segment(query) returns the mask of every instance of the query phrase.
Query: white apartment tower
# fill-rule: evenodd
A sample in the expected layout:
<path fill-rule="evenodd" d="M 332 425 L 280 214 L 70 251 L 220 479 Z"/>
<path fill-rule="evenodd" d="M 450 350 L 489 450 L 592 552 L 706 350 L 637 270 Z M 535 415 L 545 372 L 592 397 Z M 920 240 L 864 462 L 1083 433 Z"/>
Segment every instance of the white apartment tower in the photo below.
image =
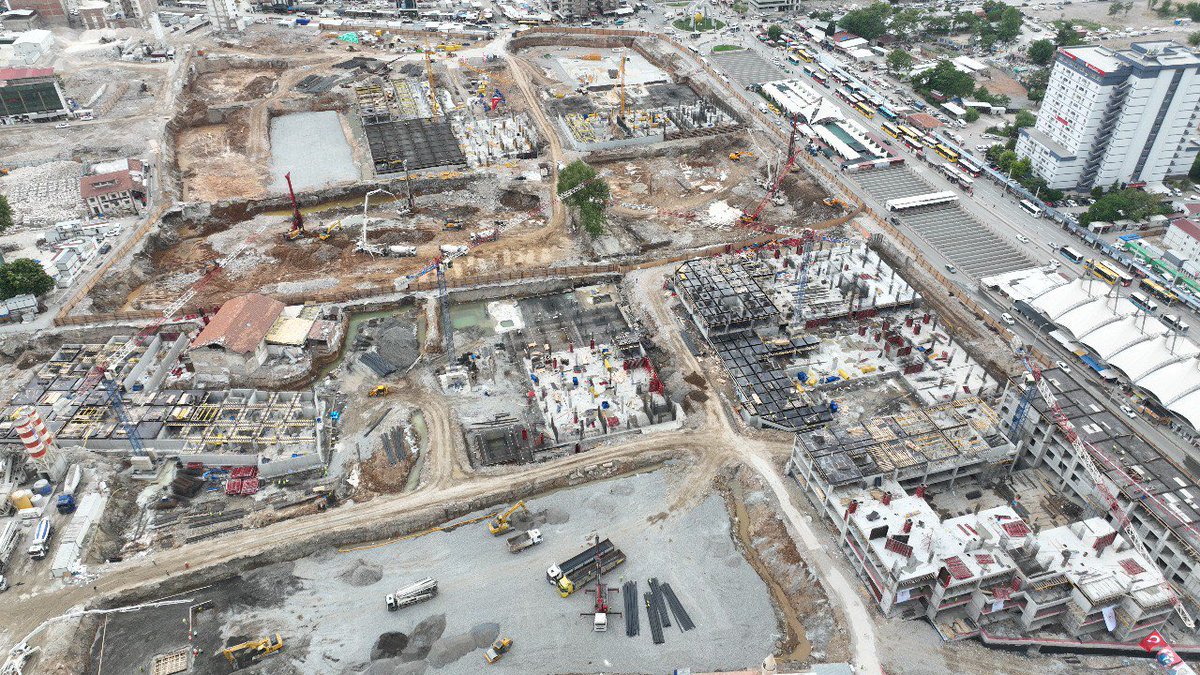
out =
<path fill-rule="evenodd" d="M 1050 188 L 1087 190 L 1116 184 L 1161 182 L 1164 178 L 1186 174 L 1200 149 L 1196 131 L 1200 110 L 1200 59 L 1195 52 L 1169 41 L 1133 43 L 1128 50 L 1114 51 L 1101 46 L 1065 47 L 1058 50 L 1036 126 L 1021 130 L 1016 147 L 1017 155 L 1030 159 L 1035 171 L 1046 180 Z"/>

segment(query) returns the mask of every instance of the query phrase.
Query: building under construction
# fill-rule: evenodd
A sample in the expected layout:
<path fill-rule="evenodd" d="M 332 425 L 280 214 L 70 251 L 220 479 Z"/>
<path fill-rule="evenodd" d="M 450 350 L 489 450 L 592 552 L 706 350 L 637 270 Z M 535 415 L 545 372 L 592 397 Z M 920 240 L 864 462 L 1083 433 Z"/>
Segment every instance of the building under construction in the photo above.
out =
<path fill-rule="evenodd" d="M 813 430 L 799 434 L 787 468 L 835 531 L 841 548 L 886 616 L 928 619 L 945 640 L 980 637 L 984 642 L 1002 644 L 1036 644 L 1040 638 L 1132 644 L 1167 621 L 1172 611 L 1171 596 L 1161 573 L 1108 523 L 1096 516 L 1044 531 L 1028 524 L 1015 503 L 983 508 L 948 517 L 931 503 L 936 493 L 952 494 L 1005 477 L 1017 451 L 1003 435 L 996 414 L 980 400 L 963 400 L 956 403 L 873 419 L 856 428 Z"/>
<path fill-rule="evenodd" d="M 687 261 L 676 270 L 673 280 L 679 298 L 702 338 L 706 339 L 720 358 L 736 389 L 741 413 L 748 423 L 792 432 L 829 424 L 842 396 L 872 388 L 882 380 L 894 382 L 900 393 L 930 404 L 952 401 L 966 394 L 999 393 L 998 383 L 953 339 L 932 313 L 912 310 L 920 298 L 910 285 L 861 241 L 832 241 L 810 246 L 807 252 L 787 245 L 738 254 Z"/>
<path fill-rule="evenodd" d="M 1067 418 L 1071 420 L 1081 439 L 1095 449 L 1095 462 L 1105 478 L 1105 482 L 1154 558 L 1153 562 L 1191 607 L 1200 600 L 1200 488 L 1184 469 L 1128 427 L 1121 416 L 1110 412 L 1074 375 L 1055 368 L 1042 373 Z M 1025 382 L 1016 380 L 999 408 L 1007 427 L 1011 428 L 1017 449 L 1016 468 L 1035 467 L 1053 473 L 1064 487 L 1063 492 L 1087 513 L 1105 515 L 1110 512 L 1105 499 L 1049 411 L 1049 405 L 1034 391 L 1022 406 Z"/>
<path fill-rule="evenodd" d="M 110 363 L 108 369 L 134 432 L 152 455 L 179 456 L 189 462 L 222 465 L 270 466 L 270 473 L 277 474 L 319 466 L 324 462 L 319 421 L 321 404 L 311 391 L 263 391 L 251 389 L 204 390 L 171 388 L 183 383 L 181 356 L 189 341 L 185 334 L 161 334 L 149 338 L 122 363 Z M 13 396 L 0 424 L 0 444 L 16 453 L 20 448 L 19 424 L 13 420 L 15 410 L 25 406 L 36 410 L 60 445 L 82 445 L 94 450 L 134 450 L 127 428 L 115 415 L 109 393 L 103 386 L 84 391 L 87 375 L 100 363 L 105 363 L 130 340 L 129 336 L 116 336 L 104 344 L 63 344 L 52 358 L 34 372 L 27 383 Z"/>

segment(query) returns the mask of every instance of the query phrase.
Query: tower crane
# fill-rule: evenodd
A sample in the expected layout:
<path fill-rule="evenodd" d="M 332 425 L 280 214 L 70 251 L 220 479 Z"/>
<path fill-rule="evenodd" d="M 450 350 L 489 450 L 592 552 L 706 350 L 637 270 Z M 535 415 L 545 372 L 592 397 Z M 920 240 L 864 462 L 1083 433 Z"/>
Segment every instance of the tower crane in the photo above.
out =
<path fill-rule="evenodd" d="M 1132 522 L 1107 483 L 1108 479 L 1098 466 L 1097 460 L 1114 473 L 1126 485 L 1117 488 L 1127 487 L 1142 491 L 1140 502 L 1149 509 L 1151 504 L 1161 511 L 1164 519 L 1174 512 L 1156 496 L 1145 490 L 1113 459 L 1080 437 L 1073 424 L 1062 408 L 1040 369 L 1027 354 L 1022 354 L 1022 362 L 1032 378 L 1032 382 L 1045 402 L 1057 426 L 1070 443 L 1078 460 L 1101 494 L 1112 517 L 1125 536 L 1148 562 L 1153 564 L 1154 560 Z M 1164 575 L 1162 586 L 1169 596 L 1174 609 L 1182 622 L 1191 630 L 1195 630 L 1195 622 Z M 1193 534 L 1197 534 L 1195 527 L 1173 516 Z"/>
<path fill-rule="evenodd" d="M 445 351 L 449 361 L 453 363 L 453 337 L 447 298 L 448 290 L 444 272 L 453 265 L 453 261 L 468 254 L 472 248 L 487 242 L 481 240 L 455 247 L 450 252 L 444 251 L 420 269 L 406 277 L 409 282 L 414 281 L 433 271 L 437 274 L 437 295 L 440 308 Z M 582 190 L 593 181 L 608 175 L 608 170 L 600 172 L 595 176 L 560 194 L 552 194 L 547 202 L 529 211 L 525 218 L 510 221 L 496 225 L 497 235 L 517 225 L 536 217 L 557 199 L 562 201 Z"/>

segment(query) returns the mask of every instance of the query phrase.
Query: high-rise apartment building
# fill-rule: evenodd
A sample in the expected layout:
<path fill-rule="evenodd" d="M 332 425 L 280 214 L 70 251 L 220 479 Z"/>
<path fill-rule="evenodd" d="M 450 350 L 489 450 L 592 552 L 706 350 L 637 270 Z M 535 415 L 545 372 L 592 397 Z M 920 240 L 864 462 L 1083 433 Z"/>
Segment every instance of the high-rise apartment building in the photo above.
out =
<path fill-rule="evenodd" d="M 1089 190 L 1096 186 L 1108 187 L 1116 184 L 1161 182 L 1166 177 L 1186 174 L 1200 149 L 1196 129 L 1200 114 L 1200 55 L 1171 41 L 1133 43 L 1128 50 L 1114 51 L 1104 47 L 1065 47 L 1058 50 L 1036 126 L 1020 130 L 1016 153 L 1031 160 L 1034 169 L 1052 188 Z"/>

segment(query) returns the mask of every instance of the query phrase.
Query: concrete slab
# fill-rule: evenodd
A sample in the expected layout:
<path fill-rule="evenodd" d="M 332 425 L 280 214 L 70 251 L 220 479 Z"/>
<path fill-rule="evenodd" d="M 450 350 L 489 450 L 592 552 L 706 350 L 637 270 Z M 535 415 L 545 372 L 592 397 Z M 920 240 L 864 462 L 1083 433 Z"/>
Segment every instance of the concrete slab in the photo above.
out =
<path fill-rule="evenodd" d="M 357 180 L 360 172 L 354 162 L 351 148 L 345 136 L 338 113 L 331 111 L 286 114 L 272 119 L 270 127 L 272 188 L 276 192 L 283 192 L 287 189 L 284 174 L 291 172 L 294 190 L 314 189 L 332 184 Z"/>

